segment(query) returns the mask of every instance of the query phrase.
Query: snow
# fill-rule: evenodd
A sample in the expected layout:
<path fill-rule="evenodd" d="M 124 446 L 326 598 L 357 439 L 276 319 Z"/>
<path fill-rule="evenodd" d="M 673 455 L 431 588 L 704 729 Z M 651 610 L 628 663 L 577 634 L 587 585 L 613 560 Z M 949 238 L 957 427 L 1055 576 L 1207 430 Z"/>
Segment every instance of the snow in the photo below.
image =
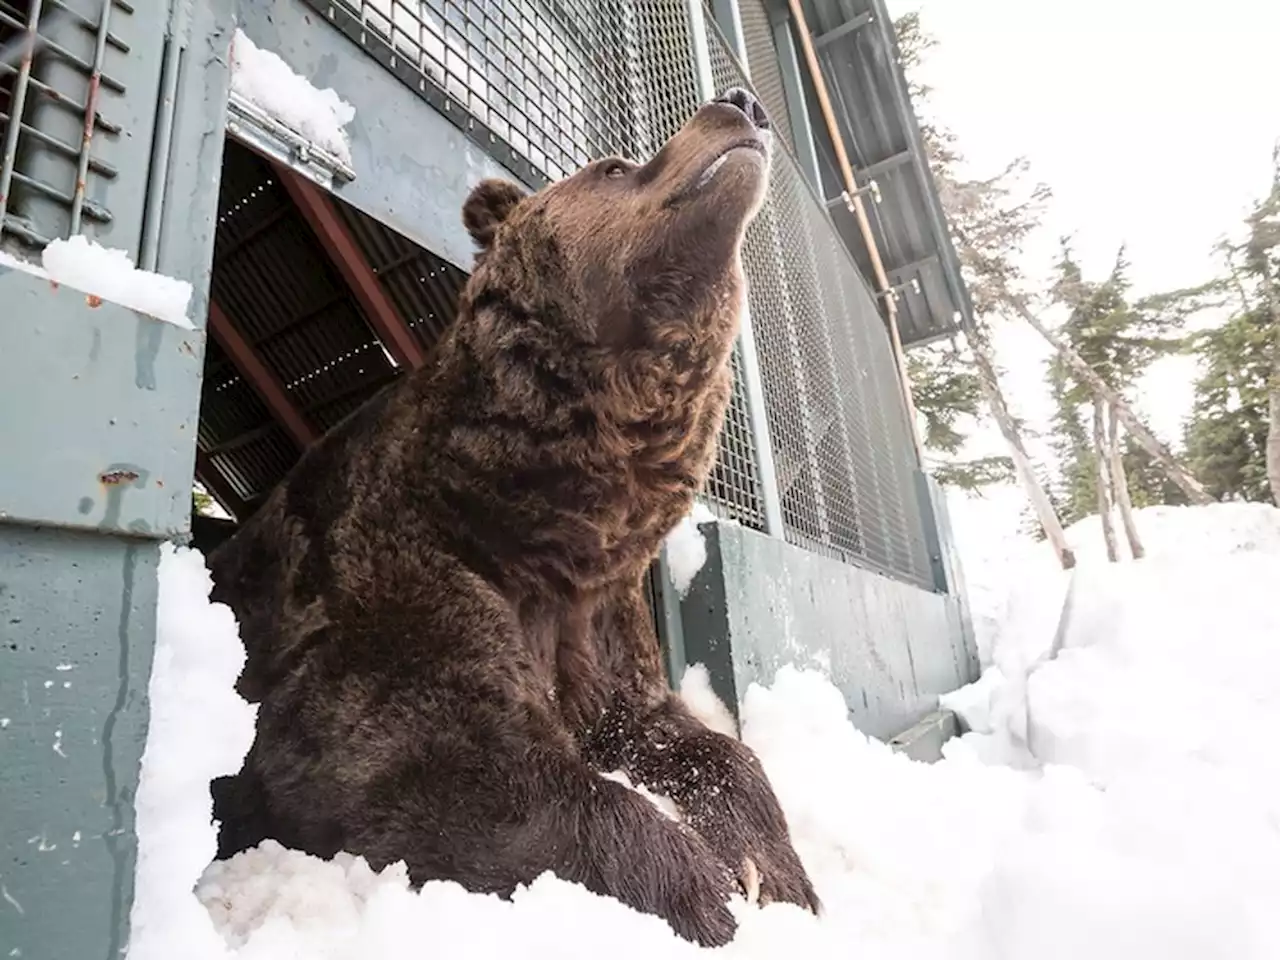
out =
<path fill-rule="evenodd" d="M 351 152 L 345 126 L 354 119 L 355 110 L 331 88 L 318 89 L 306 78 L 298 74 L 276 53 L 259 48 L 242 30 L 236 30 L 232 47 L 232 92 L 241 96 L 270 116 L 336 157 L 349 167 L 352 163 Z"/>
<path fill-rule="evenodd" d="M 234 616 L 228 607 L 209 603 L 212 582 L 199 552 L 166 544 L 161 547 L 156 647 L 149 686 L 150 720 L 136 803 L 136 825 L 139 839 L 136 874 L 137 890 L 131 916 L 132 935 L 127 960 L 212 960 L 227 955 L 210 915 L 190 893 L 217 850 L 209 783 L 214 777 L 237 772 L 252 742 L 257 709 L 244 702 L 233 689 L 245 659 Z"/>
<path fill-rule="evenodd" d="M 712 688 L 709 671 L 704 664 L 695 663 L 688 666 L 681 680 L 679 690 L 682 700 L 693 715 L 708 728 L 732 737 L 738 738 L 737 724 L 729 710 Z"/>
<path fill-rule="evenodd" d="M 681 598 L 686 597 L 696 576 L 705 564 L 707 557 L 705 538 L 698 528 L 701 523 L 717 522 L 717 518 L 705 504 L 696 501 L 691 511 L 668 536 L 666 541 L 667 559 L 671 579 Z"/>
<path fill-rule="evenodd" d="M 193 290 L 189 282 L 137 268 L 126 251 L 102 246 L 82 235 L 77 235 L 65 240 L 57 238 L 44 248 L 41 267 L 0 252 L 0 266 L 13 268 L 83 292 L 92 306 L 108 301 L 187 330 L 195 329 L 187 314 Z"/>
<path fill-rule="evenodd" d="M 731 903 L 741 922 L 738 939 L 718 952 L 726 958 L 875 958 L 879 960 L 1129 960 L 1149 956 L 1172 960 L 1274 960 L 1280 949 L 1280 757 L 1269 739 L 1280 726 L 1280 616 L 1271 594 L 1280 579 L 1280 510 L 1234 503 L 1204 508 L 1154 508 L 1136 515 L 1151 556 L 1140 562 L 1106 565 L 1095 520 L 1068 530 L 1082 564 L 1071 588 L 1041 544 L 1006 550 L 1010 563 L 965 571 L 989 605 L 988 670 L 981 682 L 948 698 L 972 727 L 935 765 L 916 763 L 850 727 L 843 698 L 819 671 L 783 668 L 770 687 L 751 686 L 741 706 L 741 738 L 757 752 L 788 816 L 795 843 L 825 903 L 821 919 L 788 905 Z M 242 657 L 229 615 L 207 603 L 208 581 L 196 553 L 170 550 L 162 562 L 160 647 L 152 690 L 156 713 L 140 792 L 139 926 L 130 956 L 214 957 L 210 931 L 218 930 L 236 960 L 346 960 L 418 956 L 429 942 L 454 957 L 503 958 L 689 958 L 700 953 L 657 920 L 547 875 L 507 902 L 439 882 L 412 892 L 399 864 L 374 874 L 360 859 L 341 855 L 327 863 L 269 843 L 206 870 L 195 897 L 187 892 L 213 847 L 204 779 L 232 768 L 247 745 L 250 713 L 229 691 Z M 711 691 L 704 670 L 692 670 L 681 689 L 695 703 Z"/>

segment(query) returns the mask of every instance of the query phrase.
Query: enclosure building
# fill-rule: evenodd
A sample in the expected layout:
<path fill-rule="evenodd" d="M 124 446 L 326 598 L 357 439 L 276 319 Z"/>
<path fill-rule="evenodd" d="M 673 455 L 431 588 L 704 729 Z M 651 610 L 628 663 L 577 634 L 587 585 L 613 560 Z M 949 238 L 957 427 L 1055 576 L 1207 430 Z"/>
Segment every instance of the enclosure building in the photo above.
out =
<path fill-rule="evenodd" d="M 937 696 L 975 678 L 977 665 L 943 500 L 921 466 L 901 351 L 954 333 L 972 314 L 881 0 L 0 0 L 0 510 L 0 885 L 0 945 L 8 957 L 114 957 L 127 940 L 134 853 L 132 800 L 147 727 L 146 689 L 155 634 L 159 543 L 191 535 L 193 481 L 232 519 L 194 518 L 197 544 L 211 545 L 252 514 L 310 443 L 399 375 L 432 362 L 434 345 L 452 320 L 474 251 L 458 215 L 467 192 L 483 176 L 503 176 L 535 189 L 604 154 L 645 160 L 706 100 L 729 86 L 750 86 L 767 107 L 778 141 L 768 198 L 745 243 L 750 298 L 735 356 L 735 392 L 704 501 L 718 520 L 701 525 L 708 559 L 678 590 L 666 557 L 652 570 L 652 610 L 674 680 L 689 663 L 706 663 L 716 690 L 732 709 L 750 684 L 793 662 L 828 671 L 861 729 L 886 739 L 938 725 Z M 190 283 L 189 328 L 131 307 L 128 294 L 96 296 L 15 263 L 80 234 L 153 272 Z M 309 97 L 345 123 L 340 143 L 295 107 Z"/>

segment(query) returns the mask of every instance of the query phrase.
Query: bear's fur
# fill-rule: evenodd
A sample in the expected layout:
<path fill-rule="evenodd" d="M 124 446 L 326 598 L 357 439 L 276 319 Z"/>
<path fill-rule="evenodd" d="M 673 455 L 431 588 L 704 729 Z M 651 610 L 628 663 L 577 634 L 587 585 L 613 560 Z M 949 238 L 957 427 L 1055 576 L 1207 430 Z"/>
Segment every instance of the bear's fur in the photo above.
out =
<path fill-rule="evenodd" d="M 324 858 L 344 849 L 378 866 L 404 859 L 414 884 L 438 878 L 505 895 L 546 871 L 665 918 L 683 937 L 711 945 L 731 940 L 736 925 L 726 901 L 758 877 L 759 896 L 818 909 L 817 897 L 790 841 L 786 821 L 756 757 L 736 739 L 709 730 L 669 691 L 643 590 L 647 567 L 708 476 L 731 387 L 730 359 L 744 294 L 739 244 L 766 191 L 768 161 L 767 119 L 748 93 L 734 91 L 702 107 L 646 166 L 603 160 L 529 197 L 504 181 L 482 181 L 464 204 L 464 221 L 480 249 L 454 325 L 439 344 L 435 362 L 393 385 L 315 444 L 242 530 L 211 557 L 216 599 L 233 607 L 249 654 L 240 690 L 260 707 L 255 741 L 240 775 L 215 782 L 215 816 L 222 821 L 219 856 L 228 857 L 269 837 Z M 684 822 L 674 822 L 628 788 L 600 775 L 616 769 L 679 804 Z"/>

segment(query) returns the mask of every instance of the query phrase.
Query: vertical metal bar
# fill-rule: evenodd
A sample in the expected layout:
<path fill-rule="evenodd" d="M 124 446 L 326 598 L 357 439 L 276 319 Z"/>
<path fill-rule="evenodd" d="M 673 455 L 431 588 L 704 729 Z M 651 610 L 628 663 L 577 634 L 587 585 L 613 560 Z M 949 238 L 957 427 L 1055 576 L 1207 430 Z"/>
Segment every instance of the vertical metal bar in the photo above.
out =
<path fill-rule="evenodd" d="M 660 625 L 660 638 L 666 663 L 669 683 L 677 690 L 687 665 L 687 659 L 681 602 L 671 574 L 667 549 L 664 544 L 657 561 L 657 575 L 653 580 L 656 604 L 660 608 L 656 611 Z"/>
<path fill-rule="evenodd" d="M 710 53 L 709 38 L 702 0 L 686 0 L 696 88 L 700 103 L 710 101 L 716 94 L 715 85 Z"/>
<path fill-rule="evenodd" d="M 777 50 L 785 100 L 791 124 L 793 147 L 798 164 L 815 191 L 821 194 L 822 186 L 820 170 L 811 120 L 806 100 L 789 12 L 785 7 L 772 11 L 770 16 L 775 45 Z"/>
<path fill-rule="evenodd" d="M 174 125 L 181 58 L 185 52 L 187 31 L 186 18 L 187 3 L 174 3 L 171 11 L 168 37 L 165 47 L 161 81 L 161 98 L 151 161 L 151 170 L 147 190 L 139 263 L 141 269 L 153 271 L 158 270 L 164 196 L 166 191 Z"/>
<path fill-rule="evenodd" d="M 749 302 L 744 302 L 739 339 L 741 354 L 741 372 L 751 426 L 766 534 L 781 538 L 785 533 L 762 380 Z M 687 0 L 689 26 L 699 100 L 705 102 L 713 98 L 716 94 L 710 54 L 709 38 L 701 0 Z"/>
<path fill-rule="evenodd" d="M 2 234 L 15 165 L 19 135 L 25 110 L 25 102 L 37 40 L 37 34 L 44 0 L 31 0 L 24 42 L 25 46 L 20 67 L 12 92 L 9 123 L 6 134 L 2 158 L 0 162 L 0 234 Z"/>
<path fill-rule="evenodd" d="M 750 421 L 765 530 L 771 536 L 781 538 L 786 536 L 772 445 L 768 424 L 759 359 L 749 303 L 744 303 L 740 332 L 741 368 Z"/>
<path fill-rule="evenodd" d="M 96 125 L 96 107 L 99 95 L 107 41 L 110 15 L 114 0 L 103 0 L 100 20 L 97 32 L 92 72 L 89 81 L 88 94 L 86 98 L 84 125 L 70 218 L 70 233 L 74 235 L 80 232 L 91 148 Z"/>
<path fill-rule="evenodd" d="M 750 66 L 748 59 L 744 32 L 738 0 L 712 0 L 712 10 L 715 21 L 733 53 L 741 65 L 748 80 L 750 80 Z"/>

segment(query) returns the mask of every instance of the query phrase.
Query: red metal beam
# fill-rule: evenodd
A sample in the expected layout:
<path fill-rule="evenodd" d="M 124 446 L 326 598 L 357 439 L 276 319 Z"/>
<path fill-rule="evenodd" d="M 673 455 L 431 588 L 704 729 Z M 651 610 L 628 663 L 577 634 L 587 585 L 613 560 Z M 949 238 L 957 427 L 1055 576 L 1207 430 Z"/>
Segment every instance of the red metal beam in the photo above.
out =
<path fill-rule="evenodd" d="M 318 433 L 306 420 L 288 395 L 284 387 L 256 353 L 249 342 L 216 302 L 210 301 L 208 330 L 226 353 L 241 375 L 260 397 L 272 415 L 301 448 L 305 449 L 318 437 Z"/>
<path fill-rule="evenodd" d="M 353 237 L 322 189 L 279 164 L 274 164 L 276 173 L 297 208 L 327 251 L 333 263 L 345 280 L 378 337 L 399 363 L 416 370 L 425 364 L 426 353 L 389 299 Z"/>

